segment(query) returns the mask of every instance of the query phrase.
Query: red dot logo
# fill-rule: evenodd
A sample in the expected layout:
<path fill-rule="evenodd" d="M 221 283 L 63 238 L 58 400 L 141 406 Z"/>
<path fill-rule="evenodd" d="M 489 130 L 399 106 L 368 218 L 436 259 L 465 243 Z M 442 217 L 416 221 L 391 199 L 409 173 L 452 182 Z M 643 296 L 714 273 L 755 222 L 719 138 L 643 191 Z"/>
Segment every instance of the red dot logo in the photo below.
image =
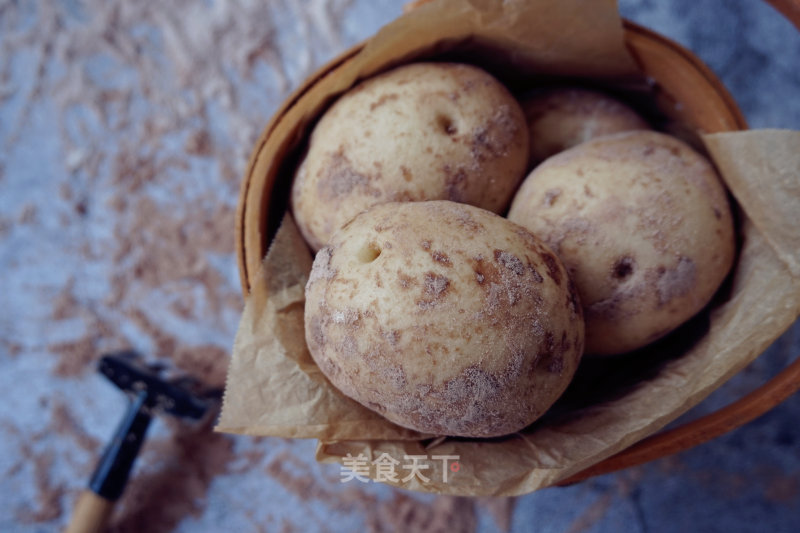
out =
<path fill-rule="evenodd" d="M 450 470 L 454 473 L 458 472 L 460 469 L 460 464 L 457 462 L 453 462 L 450 466 Z"/>

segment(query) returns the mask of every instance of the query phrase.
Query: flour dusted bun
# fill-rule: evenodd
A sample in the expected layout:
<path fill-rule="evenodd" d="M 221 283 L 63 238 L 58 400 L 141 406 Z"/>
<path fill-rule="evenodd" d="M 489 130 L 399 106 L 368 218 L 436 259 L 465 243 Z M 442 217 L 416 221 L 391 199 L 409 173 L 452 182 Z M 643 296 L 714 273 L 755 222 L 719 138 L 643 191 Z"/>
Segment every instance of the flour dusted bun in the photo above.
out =
<path fill-rule="evenodd" d="M 616 354 L 639 348 L 663 336 L 701 310 L 710 300 L 732 267 L 735 251 L 733 221 L 725 190 L 713 167 L 706 158 L 678 139 L 661 133 L 638 131 L 598 138 L 551 157 L 532 172 L 522 185 L 512 204 L 508 219 L 526 227 L 546 242 L 566 265 L 579 291 L 586 319 L 586 354 Z"/>
<path fill-rule="evenodd" d="M 563 392 L 576 370 L 583 348 L 583 324 L 579 300 L 563 266 L 553 253 L 527 230 L 483 209 L 446 201 L 382 204 L 356 217 L 333 236 L 328 245 L 318 252 L 306 290 L 305 325 L 308 348 L 321 370 L 340 391 L 397 424 L 426 433 L 471 437 L 493 437 L 521 430 L 542 415 Z"/>
<path fill-rule="evenodd" d="M 525 173 L 528 156 L 528 136 L 523 113 L 518 103 L 503 85 L 485 71 L 470 65 L 447 63 L 416 63 L 398 68 L 364 81 L 341 97 L 322 117 L 311 134 L 308 151 L 296 172 L 291 193 L 291 206 L 299 227 L 308 243 L 317 251 L 339 227 L 362 211 L 376 204 L 397 201 L 449 200 L 478 206 L 494 212 L 505 210 Z"/>
<path fill-rule="evenodd" d="M 557 88 L 537 91 L 523 98 L 521 102 L 530 132 L 530 157 L 534 165 L 557 153 L 597 137 L 633 130 L 650 130 L 649 125 L 630 107 L 602 93 L 580 88 Z"/>

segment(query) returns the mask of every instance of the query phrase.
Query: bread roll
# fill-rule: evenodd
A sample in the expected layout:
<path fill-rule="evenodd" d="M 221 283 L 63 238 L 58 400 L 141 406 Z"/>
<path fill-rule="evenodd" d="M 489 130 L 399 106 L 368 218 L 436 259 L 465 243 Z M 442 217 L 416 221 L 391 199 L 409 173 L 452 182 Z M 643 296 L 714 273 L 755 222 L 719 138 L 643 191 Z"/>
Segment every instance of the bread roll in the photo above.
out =
<path fill-rule="evenodd" d="M 564 262 L 579 291 L 586 320 L 586 354 L 617 354 L 641 347 L 663 336 L 701 310 L 709 301 L 732 267 L 735 251 L 733 220 L 724 187 L 709 161 L 682 141 L 662 133 L 638 131 L 602 137 L 577 146 L 550 158 L 534 170 L 525 180 L 513 202 L 508 217 L 543 239 Z"/>
<path fill-rule="evenodd" d="M 291 206 L 299 227 L 314 251 L 325 244 L 335 230 L 362 211 L 376 204 L 397 201 L 449 200 L 471 204 L 496 212 L 504 211 L 525 173 L 528 155 L 528 136 L 523 114 L 517 102 L 503 85 L 486 72 L 474 66 L 444 63 L 417 63 L 398 68 L 363 82 L 337 100 L 321 119 L 311 134 L 308 150 L 295 175 L 291 195 Z"/>
<path fill-rule="evenodd" d="M 531 167 L 555 154 L 597 137 L 626 131 L 650 129 L 649 125 L 630 107 L 600 92 L 577 88 L 556 88 L 536 91 L 522 98 L 521 102 L 529 129 Z"/>
<path fill-rule="evenodd" d="M 447 201 L 382 204 L 360 215 L 344 226 L 317 255 L 306 290 L 305 331 L 308 347 L 321 370 L 340 391 L 397 424 L 426 433 L 468 437 L 493 437 L 521 430 L 542 415 L 563 392 L 576 370 L 583 348 L 583 323 L 579 301 L 563 265 L 545 245 L 523 228 L 485 210 Z"/>

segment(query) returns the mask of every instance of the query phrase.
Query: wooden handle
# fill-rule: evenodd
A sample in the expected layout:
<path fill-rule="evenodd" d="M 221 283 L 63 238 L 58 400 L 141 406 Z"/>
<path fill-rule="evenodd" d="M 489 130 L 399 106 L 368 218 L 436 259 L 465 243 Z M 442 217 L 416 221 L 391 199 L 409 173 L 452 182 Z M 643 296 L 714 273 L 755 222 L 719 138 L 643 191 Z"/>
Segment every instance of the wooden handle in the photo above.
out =
<path fill-rule="evenodd" d="M 64 533 L 102 533 L 106 528 L 114 503 L 88 490 L 82 493 L 79 497 L 70 523 Z"/>

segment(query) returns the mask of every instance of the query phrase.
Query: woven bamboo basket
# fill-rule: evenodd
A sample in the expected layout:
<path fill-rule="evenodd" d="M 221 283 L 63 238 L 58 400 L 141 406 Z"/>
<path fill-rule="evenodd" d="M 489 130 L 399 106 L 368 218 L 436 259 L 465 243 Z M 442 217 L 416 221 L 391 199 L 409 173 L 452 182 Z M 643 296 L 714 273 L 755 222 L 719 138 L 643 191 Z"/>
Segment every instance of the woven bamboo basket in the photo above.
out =
<path fill-rule="evenodd" d="M 269 246 L 269 242 L 286 209 L 286 195 L 291 177 L 291 169 L 297 160 L 297 150 L 316 116 L 308 116 L 308 101 L 316 102 L 318 115 L 335 94 L 337 71 L 356 57 L 366 43 L 361 43 L 348 50 L 319 69 L 286 99 L 263 131 L 251 155 L 240 191 L 235 228 L 236 251 L 243 294 L 247 295 Z M 749 128 L 736 103 L 722 83 L 706 65 L 689 50 L 653 31 L 628 21 L 623 21 L 625 44 L 643 72 L 655 81 L 655 96 L 665 105 L 671 104 L 675 119 L 693 130 L 708 133 L 744 130 Z M 751 421 L 772 409 L 800 389 L 800 358 L 788 366 L 778 375 L 756 390 L 724 408 L 678 427 L 653 435 L 575 475 L 560 484 L 570 484 L 595 476 L 623 469 L 683 451 L 713 439 Z M 776 9 L 800 29 L 800 0 L 766 0 Z M 412 8 L 429 0 L 419 0 L 407 6 Z"/>

